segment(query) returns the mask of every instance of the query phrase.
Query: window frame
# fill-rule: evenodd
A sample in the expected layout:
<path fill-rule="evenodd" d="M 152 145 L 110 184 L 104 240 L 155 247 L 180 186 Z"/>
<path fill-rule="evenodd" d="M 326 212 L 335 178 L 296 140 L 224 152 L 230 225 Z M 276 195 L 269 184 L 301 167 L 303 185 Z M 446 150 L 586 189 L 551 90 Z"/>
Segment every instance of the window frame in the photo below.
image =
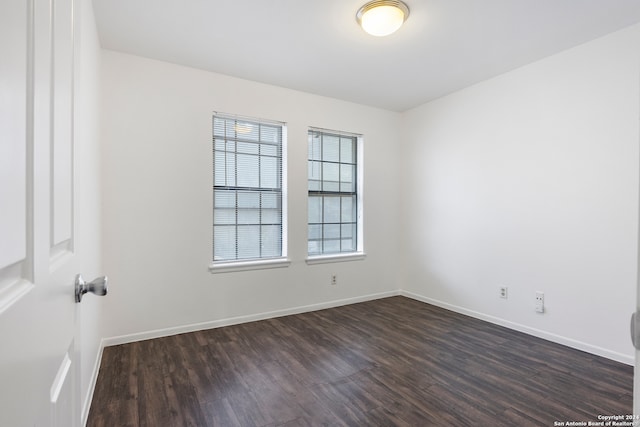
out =
<path fill-rule="evenodd" d="M 355 175 L 356 183 L 355 189 L 356 201 L 356 247 L 354 251 L 346 252 L 334 252 L 318 254 L 309 254 L 308 244 L 309 240 L 309 212 L 307 211 L 307 254 L 306 263 L 310 265 L 316 264 L 348 261 L 363 260 L 366 256 L 364 249 L 364 165 L 363 142 L 364 138 L 362 134 L 348 132 L 316 127 L 309 127 L 307 133 L 307 140 L 311 133 L 318 133 L 342 137 L 355 138 L 356 162 L 356 171 Z M 309 175 L 310 159 L 309 146 L 307 142 L 307 209 L 309 208 L 309 200 L 312 192 L 309 188 Z M 323 193 L 313 190 L 313 194 L 317 195 Z M 327 192 L 327 194 L 338 194 L 341 192 Z"/>
<path fill-rule="evenodd" d="M 210 273 L 217 273 L 287 267 L 291 264 L 288 255 L 288 225 L 287 168 L 287 126 L 286 122 L 265 119 L 217 112 L 213 112 L 211 116 L 212 169 L 211 174 L 211 204 L 212 208 L 211 215 L 211 248 L 209 268 Z M 280 197 L 281 219 L 281 234 L 280 238 L 281 246 L 280 256 L 216 260 L 215 259 L 215 197 L 216 187 L 220 188 L 222 186 L 216 186 L 216 172 L 215 168 L 216 158 L 216 146 L 215 123 L 216 118 L 225 120 L 242 121 L 263 125 L 280 127 L 281 131 L 280 164 Z M 262 191 L 257 187 L 250 190 L 244 189 L 241 191 Z M 225 137 L 225 141 L 238 140 L 237 134 L 234 139 Z M 237 164 L 233 167 L 237 172 Z M 236 182 L 235 188 L 240 188 Z M 234 186 L 223 186 L 229 188 Z"/>

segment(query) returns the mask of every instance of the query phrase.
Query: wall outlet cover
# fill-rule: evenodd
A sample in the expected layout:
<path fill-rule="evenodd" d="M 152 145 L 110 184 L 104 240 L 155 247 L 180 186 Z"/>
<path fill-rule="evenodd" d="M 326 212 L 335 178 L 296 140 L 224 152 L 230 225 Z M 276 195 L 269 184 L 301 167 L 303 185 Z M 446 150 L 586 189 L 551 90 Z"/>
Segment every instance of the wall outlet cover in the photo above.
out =
<path fill-rule="evenodd" d="M 535 306 L 536 312 L 540 313 L 544 313 L 545 309 L 544 308 L 544 293 L 542 292 L 536 292 L 536 297 Z"/>

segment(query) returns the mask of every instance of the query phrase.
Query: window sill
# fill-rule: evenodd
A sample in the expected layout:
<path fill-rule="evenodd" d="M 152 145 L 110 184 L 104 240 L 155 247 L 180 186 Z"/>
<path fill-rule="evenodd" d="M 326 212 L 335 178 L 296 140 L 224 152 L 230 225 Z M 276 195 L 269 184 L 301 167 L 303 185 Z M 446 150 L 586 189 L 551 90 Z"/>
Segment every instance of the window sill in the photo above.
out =
<path fill-rule="evenodd" d="M 364 252 L 357 252 L 355 253 L 341 254 L 323 255 L 319 256 L 315 256 L 307 258 L 306 263 L 309 265 L 340 262 L 365 260 L 366 255 Z"/>
<path fill-rule="evenodd" d="M 258 260 L 238 261 L 212 262 L 209 266 L 209 271 L 213 274 L 220 273 L 245 271 L 288 267 L 292 262 L 287 258 L 275 258 L 273 259 L 264 259 Z"/>

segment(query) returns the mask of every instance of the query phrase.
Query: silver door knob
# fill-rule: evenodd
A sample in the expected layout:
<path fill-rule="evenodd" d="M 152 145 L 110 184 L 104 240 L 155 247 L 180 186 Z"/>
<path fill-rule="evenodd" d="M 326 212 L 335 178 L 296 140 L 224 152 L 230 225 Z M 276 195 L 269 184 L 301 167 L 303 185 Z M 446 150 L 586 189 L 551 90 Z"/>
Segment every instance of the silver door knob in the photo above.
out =
<path fill-rule="evenodd" d="M 101 296 L 106 295 L 108 290 L 108 277 L 106 276 L 99 277 L 88 283 L 85 282 L 80 274 L 77 274 L 75 281 L 75 299 L 77 303 L 80 303 L 84 294 L 90 292 L 96 295 Z"/>

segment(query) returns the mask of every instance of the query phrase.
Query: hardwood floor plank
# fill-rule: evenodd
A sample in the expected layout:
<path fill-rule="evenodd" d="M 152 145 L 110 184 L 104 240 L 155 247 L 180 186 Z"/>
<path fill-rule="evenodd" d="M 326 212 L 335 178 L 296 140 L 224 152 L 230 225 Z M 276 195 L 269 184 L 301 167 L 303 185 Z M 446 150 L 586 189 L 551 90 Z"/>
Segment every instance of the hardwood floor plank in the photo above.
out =
<path fill-rule="evenodd" d="M 213 427 L 243 427 L 226 397 L 219 399 L 207 402 L 204 406 L 204 410 L 207 421 L 205 425 Z"/>
<path fill-rule="evenodd" d="M 88 422 L 88 427 L 115 426 L 260 426 L 463 426 L 551 426 L 556 421 L 597 421 L 597 415 L 623 415 L 632 413 L 633 367 L 602 358 L 403 297 L 393 297 L 353 305 L 105 348 Z"/>

